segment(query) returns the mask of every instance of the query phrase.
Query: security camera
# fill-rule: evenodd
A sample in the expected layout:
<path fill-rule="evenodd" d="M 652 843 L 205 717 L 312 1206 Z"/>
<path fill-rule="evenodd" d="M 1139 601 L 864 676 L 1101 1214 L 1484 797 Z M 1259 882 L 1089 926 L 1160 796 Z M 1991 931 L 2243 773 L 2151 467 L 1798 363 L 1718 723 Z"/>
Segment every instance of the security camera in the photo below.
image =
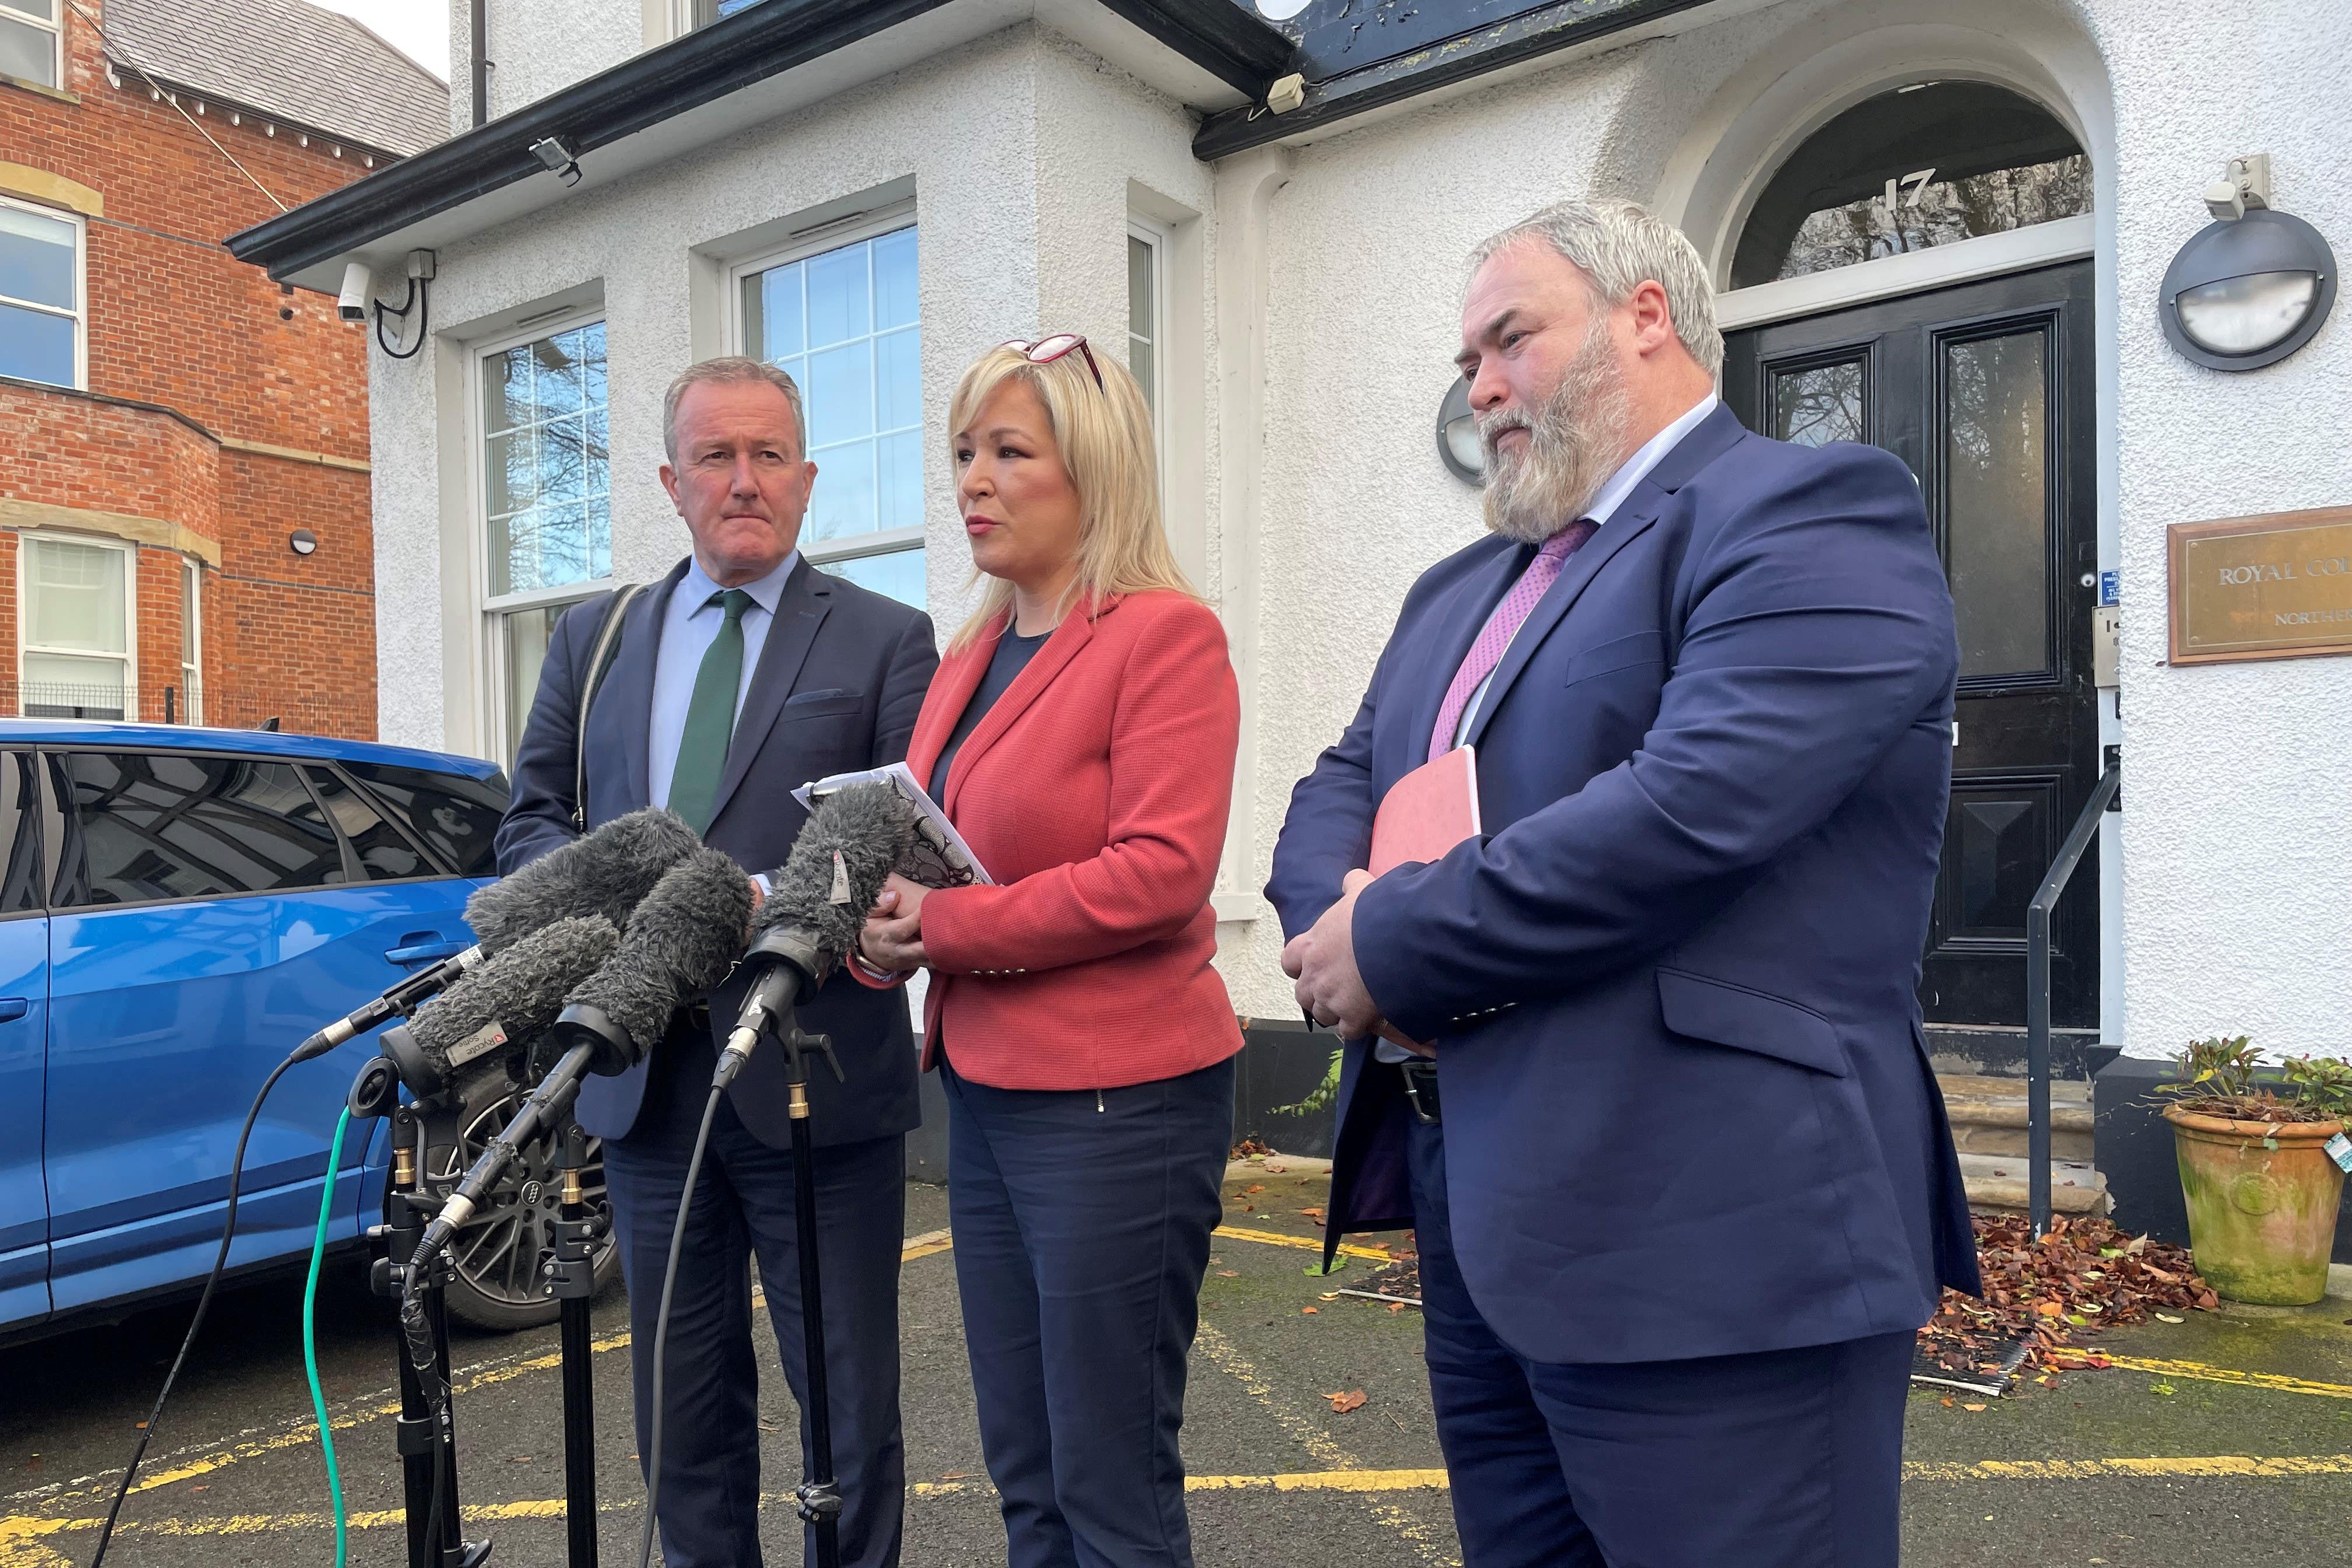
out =
<path fill-rule="evenodd" d="M 341 320 L 351 322 L 362 322 L 366 320 L 373 294 L 372 273 L 364 263 L 354 261 L 347 265 L 338 302 L 338 315 Z"/>

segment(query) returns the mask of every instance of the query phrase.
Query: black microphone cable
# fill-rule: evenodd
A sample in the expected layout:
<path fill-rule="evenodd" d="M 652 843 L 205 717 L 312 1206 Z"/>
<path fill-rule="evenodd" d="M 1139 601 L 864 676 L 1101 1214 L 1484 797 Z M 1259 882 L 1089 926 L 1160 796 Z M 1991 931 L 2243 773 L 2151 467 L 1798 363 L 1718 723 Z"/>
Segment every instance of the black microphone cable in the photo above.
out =
<path fill-rule="evenodd" d="M 647 1453 L 647 1503 L 637 1568 L 648 1568 L 657 1521 L 665 1428 L 667 1335 L 688 1217 L 719 1101 L 766 1027 L 794 1028 L 790 1011 L 803 992 L 814 993 L 838 957 L 854 944 L 866 911 L 874 906 L 887 874 L 913 840 L 916 816 L 913 806 L 886 783 L 846 788 L 821 798 L 796 839 L 785 864 L 770 877 L 771 891 L 757 911 L 746 963 L 767 961 L 718 1062 L 688 1163 L 667 1258 L 656 1323 L 652 1386 L 653 1412 Z M 815 1310 L 815 1302 L 803 1302 L 802 1310 Z"/>
<path fill-rule="evenodd" d="M 249 1139 L 268 1096 L 283 1075 L 306 1058 L 299 1048 L 282 1060 L 267 1077 L 245 1117 L 235 1148 L 228 1180 L 226 1217 L 220 1244 L 199 1296 L 194 1313 L 116 1489 L 91 1562 L 91 1568 L 101 1568 L 129 1489 L 154 1434 L 166 1404 L 205 1321 L 216 1288 L 224 1275 L 235 1233 L 244 1162 Z M 336 1173 L 330 1169 L 325 1178 L 331 1184 Z"/>
<path fill-rule="evenodd" d="M 647 1457 L 647 1503 L 640 1546 L 639 1568 L 648 1568 L 657 1520 L 666 1414 L 666 1344 L 674 1292 L 689 1214 L 707 1146 L 726 1086 L 715 1082 L 710 1089 L 691 1152 L 667 1253 L 656 1315 L 652 1385 L 653 1411 Z"/>

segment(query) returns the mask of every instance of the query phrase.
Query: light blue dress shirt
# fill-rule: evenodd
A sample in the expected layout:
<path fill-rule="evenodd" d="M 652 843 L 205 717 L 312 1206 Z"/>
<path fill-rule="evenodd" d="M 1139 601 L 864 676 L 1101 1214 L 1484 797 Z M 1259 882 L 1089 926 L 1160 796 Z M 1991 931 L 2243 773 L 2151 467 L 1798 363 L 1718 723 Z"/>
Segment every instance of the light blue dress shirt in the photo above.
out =
<path fill-rule="evenodd" d="M 724 622 L 724 610 L 709 601 L 722 589 L 693 561 L 669 599 L 657 645 L 648 737 L 648 793 L 653 804 L 667 806 L 685 722 L 701 662 Z M 743 664 L 736 699 L 737 715 L 752 681 L 786 582 L 801 560 L 796 549 L 771 573 L 741 586 L 754 600 L 740 622 L 744 639 Z"/>

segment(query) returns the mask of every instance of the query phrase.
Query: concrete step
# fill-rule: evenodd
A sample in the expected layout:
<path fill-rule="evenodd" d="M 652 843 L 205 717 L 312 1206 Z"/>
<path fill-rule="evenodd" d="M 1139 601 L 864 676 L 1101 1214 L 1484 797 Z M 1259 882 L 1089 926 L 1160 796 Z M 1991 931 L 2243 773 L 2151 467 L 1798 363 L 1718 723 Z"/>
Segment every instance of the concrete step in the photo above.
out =
<path fill-rule="evenodd" d="M 1964 1152 L 1958 1156 L 1971 1210 L 1981 1213 L 2025 1213 L 2030 1206 L 2029 1163 L 2021 1158 Z M 2052 1161 L 2052 1207 L 2053 1214 L 2105 1215 L 2111 1207 L 2105 1177 L 2086 1161 L 2055 1160 Z"/>
<path fill-rule="evenodd" d="M 2029 1152 L 2027 1086 L 2022 1079 L 1959 1074 L 1940 1074 L 1937 1077 L 1952 1126 L 1956 1147 L 1962 1152 L 2023 1158 Z M 2089 1082 L 2062 1079 L 2051 1084 L 2052 1152 L 2054 1159 L 2088 1163 L 2094 1158 L 2094 1116 Z"/>

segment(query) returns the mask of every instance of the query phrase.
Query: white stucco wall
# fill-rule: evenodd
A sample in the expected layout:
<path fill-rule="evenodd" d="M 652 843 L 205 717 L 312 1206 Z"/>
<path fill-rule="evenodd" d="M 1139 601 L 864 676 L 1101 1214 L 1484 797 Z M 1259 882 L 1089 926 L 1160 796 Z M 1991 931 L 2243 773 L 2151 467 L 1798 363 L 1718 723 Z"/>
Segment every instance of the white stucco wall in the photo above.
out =
<path fill-rule="evenodd" d="M 2352 248 L 2352 96 L 2339 65 L 2352 51 L 2352 9 L 2271 1 L 2223 9 L 2197 0 L 2037 0 L 1972 6 L 1801 1 L 1511 81 L 1305 148 L 1271 209 L 1261 637 L 1264 688 L 1254 857 L 1262 874 L 1291 784 L 1351 714 L 1393 608 L 1419 569 L 1476 533 L 1475 498 L 1435 462 L 1429 430 L 1454 342 L 1460 257 L 1483 234 L 1547 200 L 1596 191 L 1656 201 L 1694 125 L 1731 118 L 1725 98 L 1766 93 L 1793 63 L 1878 33 L 1937 70 L 2000 61 L 1999 79 L 2029 82 L 2084 129 L 2100 172 L 2103 563 L 2124 569 L 2126 609 L 2120 721 L 2128 765 L 2120 885 L 2106 911 L 2119 928 L 2123 1010 L 2109 1012 L 2109 1039 L 2136 1055 L 2166 1055 L 2194 1035 L 2248 1032 L 2275 1051 L 2343 1054 L 2352 1044 L 2341 999 L 2352 987 L 2352 825 L 2341 805 L 2352 762 L 2352 659 L 2322 659 L 2174 669 L 2165 664 L 2165 528 L 2171 522 L 2341 502 L 2352 473 L 2345 436 L 2352 340 L 2340 318 L 2291 362 L 2248 376 L 2200 371 L 2168 351 L 2155 322 L 2154 293 L 2171 254 L 2206 220 L 2195 195 L 2229 154 L 2270 151 L 2281 205 Z M 1247 940 L 1227 942 L 1227 974 L 1243 1012 L 1286 1016 L 1291 1000 L 1274 966 L 1279 935 L 1265 921 Z"/>
<path fill-rule="evenodd" d="M 2342 503 L 2352 494 L 2352 327 L 2342 306 L 2311 345 L 2276 367 L 2240 375 L 2200 370 L 2171 352 L 2158 329 L 2155 297 L 2169 258 L 2207 221 L 2196 194 L 2231 154 L 2271 153 L 2278 206 L 2313 223 L 2344 259 L 2352 250 L 2351 9 L 2273 0 L 2223 8 L 2187 0 L 2099 0 L 2083 17 L 2110 71 L 2116 116 L 2115 479 L 2125 599 L 2121 707 L 2127 805 L 2122 818 L 2127 1051 L 2167 1056 L 2194 1037 L 2247 1033 L 2273 1052 L 2352 1055 L 2352 659 L 2337 658 L 2171 668 L 2165 628 L 2168 524 Z"/>
<path fill-rule="evenodd" d="M 488 54 L 493 67 L 488 85 L 488 112 L 495 119 L 624 60 L 646 47 L 649 22 L 667 27 L 672 0 L 488 0 L 485 28 Z M 449 0 L 452 133 L 471 127 L 472 0 Z"/>
<path fill-rule="evenodd" d="M 383 735 L 407 743 L 479 752 L 488 731 L 477 710 L 480 635 L 470 600 L 470 442 L 464 395 L 473 348 L 562 298 L 602 299 L 609 354 L 614 573 L 646 580 L 664 573 L 687 549 L 687 533 L 658 483 L 661 396 L 670 378 L 694 360 L 731 350 L 718 324 L 725 263 L 775 244 L 746 236 L 887 189 L 913 189 L 919 224 L 930 605 L 944 637 L 971 605 L 970 560 L 949 482 L 944 410 L 961 369 L 987 346 L 1044 329 L 1086 331 L 1100 353 L 1126 354 L 1126 226 L 1132 184 L 1204 216 L 1212 205 L 1212 173 L 1189 156 L 1190 123 L 1178 106 L 1052 35 L 1025 25 L 666 165 L 442 250 L 434 294 L 436 352 L 404 363 L 371 355 Z M 1198 479 L 1202 458 L 1191 461 L 1194 529 L 1204 529 L 1213 500 Z M 1171 390 L 1197 406 L 1206 401 L 1208 369 L 1196 362 L 1194 384 Z"/>
<path fill-rule="evenodd" d="M 966 602 L 968 568 L 941 454 L 945 399 L 969 354 L 1015 332 L 1063 329 L 1124 344 L 1124 218 L 1139 188 L 1173 213 L 1193 213 L 1187 378 L 1171 392 L 1200 419 L 1170 456 L 1171 510 L 1234 635 L 1250 716 L 1223 910 L 1241 914 L 1263 877 L 1292 784 L 1350 716 L 1399 601 L 1419 571 L 1478 532 L 1477 498 L 1437 464 L 1429 432 L 1454 347 L 1461 258 L 1480 237 L 1546 201 L 1592 191 L 1686 203 L 1696 159 L 1761 155 L 1770 129 L 1741 117 L 1804 73 L 1865 89 L 1890 58 L 2025 86 L 2080 129 L 2097 165 L 2102 564 L 2123 569 L 2126 612 L 2120 711 L 2129 806 L 2109 836 L 2109 1038 L 2137 1055 L 2164 1055 L 2195 1034 L 2249 1032 L 2273 1050 L 2341 1053 L 2352 1046 L 2339 998 L 2352 989 L 2352 821 L 2340 805 L 2352 766 L 2352 659 L 2320 659 L 2175 669 L 2164 664 L 2165 526 L 2172 522 L 2338 502 L 2347 494 L 2352 332 L 2340 318 L 2289 363 L 2242 377 L 2196 370 L 2163 345 L 2153 295 L 2169 256 L 2204 220 L 2195 194 L 2229 154 L 2270 152 L 2280 201 L 2352 254 L 2351 7 L 2201 0 L 1793 0 L 1475 89 L 1306 146 L 1198 165 L 1181 109 L 1046 32 L 1023 27 L 443 254 L 436 321 L 484 329 L 568 288 L 601 289 L 612 325 L 615 559 L 623 574 L 651 575 L 676 559 L 685 537 L 655 482 L 660 388 L 680 365 L 723 347 L 692 320 L 714 250 L 751 227 L 911 176 L 920 219 L 932 611 L 945 632 Z M 468 745 L 471 626 L 446 616 L 450 536 L 461 350 L 402 364 L 373 357 L 384 734 L 428 745 Z M 639 47 L 644 0 L 577 0 L 546 58 L 504 78 L 541 93 Z M 1221 967 L 1244 1016 L 1290 1016 L 1272 920 L 1221 926 Z M 491 0 L 497 20 L 552 0 Z"/>

